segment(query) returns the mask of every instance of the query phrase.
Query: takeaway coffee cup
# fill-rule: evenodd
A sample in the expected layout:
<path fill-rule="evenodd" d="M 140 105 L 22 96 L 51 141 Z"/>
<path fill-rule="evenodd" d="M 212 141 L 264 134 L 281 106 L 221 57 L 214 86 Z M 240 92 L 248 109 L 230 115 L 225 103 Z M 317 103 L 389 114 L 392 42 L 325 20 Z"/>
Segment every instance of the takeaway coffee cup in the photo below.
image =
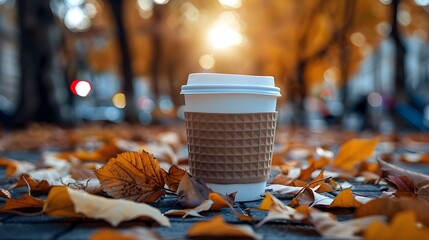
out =
<path fill-rule="evenodd" d="M 260 195 L 264 193 L 265 188 L 270 172 L 277 116 L 276 107 L 276 99 L 280 96 L 280 89 L 274 86 L 274 78 L 267 76 L 258 76 L 208 73 L 195 73 L 189 75 L 187 84 L 182 86 L 181 94 L 185 96 L 185 116 L 190 169 L 191 175 L 197 178 L 205 180 L 214 191 L 224 194 L 237 192 L 236 201 L 250 201 L 260 199 Z"/>

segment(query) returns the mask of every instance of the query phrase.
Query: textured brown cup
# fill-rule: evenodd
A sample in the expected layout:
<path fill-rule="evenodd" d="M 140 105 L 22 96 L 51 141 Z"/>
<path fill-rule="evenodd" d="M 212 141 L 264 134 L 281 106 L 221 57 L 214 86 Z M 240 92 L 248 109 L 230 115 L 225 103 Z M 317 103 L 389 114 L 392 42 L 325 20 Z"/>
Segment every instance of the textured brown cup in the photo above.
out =
<path fill-rule="evenodd" d="M 254 183 L 266 181 L 268 179 L 270 172 L 277 116 L 277 112 L 232 114 L 224 113 L 209 113 L 185 112 L 187 140 L 188 144 L 190 169 L 192 176 L 204 180 L 209 183 L 227 184 L 248 183 Z"/>

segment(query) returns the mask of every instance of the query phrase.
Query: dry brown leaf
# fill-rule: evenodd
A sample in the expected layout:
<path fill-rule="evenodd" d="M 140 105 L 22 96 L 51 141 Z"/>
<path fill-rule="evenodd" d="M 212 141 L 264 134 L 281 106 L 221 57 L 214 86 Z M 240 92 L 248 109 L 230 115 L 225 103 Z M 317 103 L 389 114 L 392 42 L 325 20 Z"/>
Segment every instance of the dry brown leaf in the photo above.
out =
<path fill-rule="evenodd" d="M 424 210 L 429 209 L 429 202 L 420 199 L 405 197 L 399 198 L 383 198 L 375 199 L 363 205 L 356 209 L 355 214 L 356 217 L 360 217 L 374 215 L 384 215 L 391 219 L 396 214 L 402 211 L 407 211 L 409 210 L 415 212 L 417 217 L 418 221 L 429 227 L 429 214 Z"/>
<path fill-rule="evenodd" d="M 179 184 L 177 191 L 177 195 L 179 196 L 179 202 L 183 207 L 188 208 L 193 208 L 199 205 L 206 200 L 209 199 L 209 194 L 211 191 L 204 182 L 199 180 L 191 177 L 187 172 L 183 177 Z"/>
<path fill-rule="evenodd" d="M 132 227 L 134 228 L 130 228 L 123 230 L 117 230 L 105 228 L 106 229 L 101 229 L 96 231 L 91 235 L 90 240 L 104 240 L 108 239 L 121 240 L 159 240 L 163 239 L 156 231 L 143 227 Z"/>
<path fill-rule="evenodd" d="M 213 238 L 227 238 L 250 239 L 262 239 L 262 236 L 255 233 L 251 226 L 247 225 L 229 224 L 223 221 L 222 217 L 219 215 L 206 222 L 199 222 L 195 224 L 189 229 L 187 233 L 187 237 L 194 238 L 202 239 Z"/>
<path fill-rule="evenodd" d="M 412 197 L 416 197 L 415 191 L 416 189 L 413 182 L 406 176 L 401 176 L 389 175 L 384 179 L 398 190 L 393 194 L 397 197 L 407 196 Z"/>
<path fill-rule="evenodd" d="M 422 182 L 429 180 L 429 175 L 427 175 L 408 170 L 402 168 L 386 162 L 380 159 L 377 160 L 380 166 L 381 170 L 385 171 L 386 172 L 390 175 L 402 176 L 406 176 L 415 184 L 413 185 L 418 185 Z"/>
<path fill-rule="evenodd" d="M 165 181 L 170 190 L 175 191 L 177 191 L 177 189 L 181 180 L 186 173 L 186 171 L 180 168 L 175 165 L 172 165 L 169 169 L 168 173 L 166 175 Z"/>
<path fill-rule="evenodd" d="M 333 201 L 330 205 L 330 207 L 340 207 L 344 208 L 353 207 L 355 208 L 361 206 L 362 204 L 361 202 L 357 201 L 354 197 L 352 192 L 350 188 L 349 188 L 340 192 Z"/>
<path fill-rule="evenodd" d="M 292 208 L 285 205 L 278 199 L 269 193 L 266 193 L 265 198 L 261 203 L 258 208 L 261 210 L 268 210 L 269 212 L 267 216 L 256 225 L 256 227 L 260 227 L 261 226 L 267 222 L 274 220 L 302 220 L 307 218 L 308 216 L 301 213 Z"/>
<path fill-rule="evenodd" d="M 314 226 L 316 230 L 322 237 L 334 239 L 361 239 L 361 237 L 354 234 L 358 233 L 367 228 L 368 225 L 376 221 L 385 221 L 385 216 L 374 216 L 358 218 L 351 220 L 341 222 L 337 221 L 334 215 L 327 212 L 323 212 L 313 208 L 310 208 L 310 221 Z"/>
<path fill-rule="evenodd" d="M 163 172 L 153 155 L 142 150 L 142 153 L 128 152 L 123 153 L 112 159 L 104 166 L 95 172 L 105 192 L 109 195 L 115 198 L 123 198 L 139 202 L 153 202 L 157 200 L 166 193 L 164 187 L 165 181 Z"/>
<path fill-rule="evenodd" d="M 38 207 L 42 207 L 44 205 L 45 201 L 41 199 L 36 198 L 27 193 L 17 199 L 8 199 L 5 203 L 0 209 L 0 211 L 11 210 L 22 209 Z"/>
<path fill-rule="evenodd" d="M 9 199 L 12 198 L 11 194 L 8 190 L 4 189 L 0 189 L 0 197 L 7 198 Z"/>
<path fill-rule="evenodd" d="M 391 223 L 387 225 L 382 222 L 377 221 L 372 223 L 366 230 L 364 235 L 366 240 L 374 240 L 415 239 L 429 239 L 429 228 L 419 228 L 417 225 L 415 212 L 411 211 L 405 211 L 399 213 L 395 215 Z"/>
<path fill-rule="evenodd" d="M 190 209 L 176 209 L 170 210 L 164 213 L 164 215 L 177 216 L 182 216 L 182 218 L 186 218 L 187 216 L 202 217 L 204 217 L 199 214 L 201 212 L 210 210 L 213 204 L 213 201 L 211 200 L 205 200 L 198 206 L 194 208 Z"/>
<path fill-rule="evenodd" d="M 135 219 L 141 217 L 146 217 L 155 221 L 164 226 L 170 226 L 168 218 L 164 217 L 158 209 L 143 203 L 137 203 L 122 199 L 110 199 L 89 194 L 83 191 L 76 190 L 66 187 L 53 187 L 49 194 L 44 207 L 44 211 L 51 216 L 60 216 L 73 217 L 82 214 L 87 217 L 97 219 L 103 219 L 107 221 L 112 225 L 115 226 L 124 221 Z"/>
<path fill-rule="evenodd" d="M 416 193 L 418 198 L 420 198 L 429 201 L 429 180 L 421 182 L 420 182 L 418 186 L 417 187 Z"/>
<path fill-rule="evenodd" d="M 48 193 L 51 188 L 51 185 L 45 180 L 38 181 L 32 178 L 27 174 L 22 174 L 24 175 L 21 175 L 17 182 L 9 189 L 11 189 L 18 188 L 16 187 L 28 186 L 33 195 L 45 194 Z"/>
<path fill-rule="evenodd" d="M 352 139 L 343 144 L 340 148 L 336 157 L 333 162 L 333 166 L 346 170 L 353 170 L 356 165 L 361 162 L 371 157 L 379 140 L 379 136 L 371 139 Z"/>
<path fill-rule="evenodd" d="M 33 163 L 24 161 L 20 161 L 12 159 L 6 158 L 0 158 L 0 167 L 6 167 L 6 177 L 15 177 L 28 172 L 36 168 L 36 167 Z"/>

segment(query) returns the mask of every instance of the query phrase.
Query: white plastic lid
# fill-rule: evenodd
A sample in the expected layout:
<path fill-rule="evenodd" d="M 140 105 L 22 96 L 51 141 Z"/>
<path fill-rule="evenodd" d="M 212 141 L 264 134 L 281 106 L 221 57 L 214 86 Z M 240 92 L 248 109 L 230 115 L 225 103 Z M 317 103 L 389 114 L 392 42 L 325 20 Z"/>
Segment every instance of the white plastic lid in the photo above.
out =
<path fill-rule="evenodd" d="M 281 96 L 279 88 L 274 86 L 274 78 L 271 76 L 260 76 L 244 75 L 228 74 L 206 73 L 194 73 L 189 75 L 187 85 L 183 85 L 181 89 L 181 94 L 208 94 L 231 93 L 239 93 L 252 94 L 276 96 Z"/>

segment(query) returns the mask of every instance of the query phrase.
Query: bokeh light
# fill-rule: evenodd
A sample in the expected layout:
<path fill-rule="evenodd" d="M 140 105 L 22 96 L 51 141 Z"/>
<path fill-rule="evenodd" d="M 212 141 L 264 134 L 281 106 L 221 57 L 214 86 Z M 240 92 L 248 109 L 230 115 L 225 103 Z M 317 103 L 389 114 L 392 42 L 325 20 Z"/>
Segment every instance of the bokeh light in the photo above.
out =
<path fill-rule="evenodd" d="M 116 93 L 112 98 L 112 102 L 115 107 L 120 108 L 125 108 L 126 104 L 126 99 L 125 94 L 121 93 Z"/>
<path fill-rule="evenodd" d="M 91 84 L 87 81 L 81 80 L 74 80 L 70 85 L 70 90 L 71 90 L 73 94 L 83 97 L 85 97 L 91 92 L 92 88 Z"/>
<path fill-rule="evenodd" d="M 215 60 L 213 56 L 208 54 L 204 54 L 206 55 L 202 55 L 199 59 L 199 62 L 200 66 L 204 69 L 212 69 L 215 65 Z"/>
<path fill-rule="evenodd" d="M 227 7 L 236 8 L 240 8 L 242 4 L 241 0 L 219 0 L 219 2 L 222 6 Z"/>
<path fill-rule="evenodd" d="M 382 104 L 382 96 L 377 92 L 373 92 L 369 94 L 367 98 L 369 105 L 373 107 L 380 107 Z"/>

